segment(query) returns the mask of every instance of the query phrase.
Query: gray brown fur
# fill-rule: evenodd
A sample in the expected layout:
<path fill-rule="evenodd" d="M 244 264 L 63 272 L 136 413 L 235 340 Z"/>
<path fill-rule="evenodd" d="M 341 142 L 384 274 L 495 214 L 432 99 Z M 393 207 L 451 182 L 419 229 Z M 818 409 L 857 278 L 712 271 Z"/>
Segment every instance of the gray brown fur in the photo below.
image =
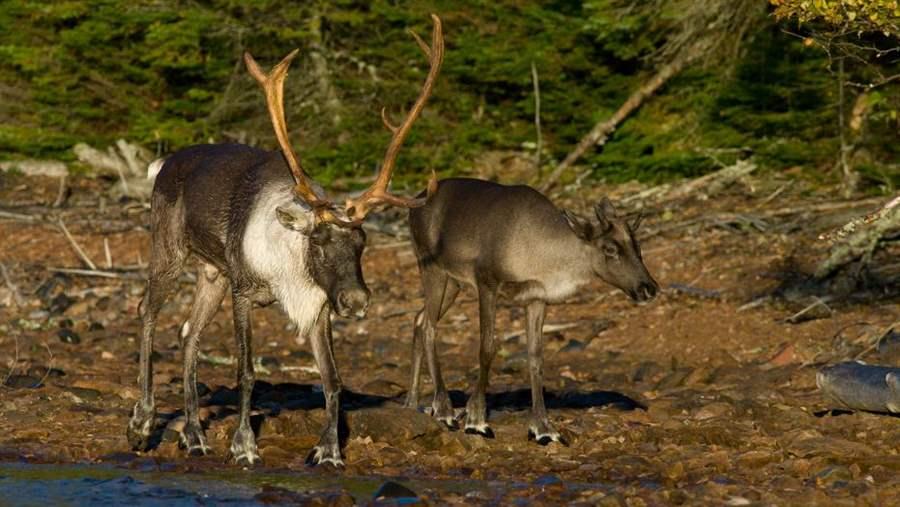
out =
<path fill-rule="evenodd" d="M 478 296 L 480 328 L 479 377 L 466 408 L 466 431 L 492 437 L 486 418 L 485 394 L 490 367 L 497 348 L 494 326 L 497 297 L 500 293 L 525 306 L 532 399 L 532 419 L 529 428 L 530 436 L 543 444 L 563 439 L 548 419 L 544 405 L 542 381 L 543 324 L 546 304 L 560 302 L 573 295 L 597 276 L 623 290 L 636 301 L 649 301 L 657 294 L 658 286 L 643 264 L 639 245 L 634 236 L 637 223 L 630 224 L 617 215 L 611 203 L 605 199 L 595 208 L 596 218 L 591 220 L 558 208 L 539 192 L 527 186 L 509 186 L 473 179 L 448 179 L 440 182 L 437 191 L 424 207 L 410 210 L 410 229 L 422 280 L 425 302 L 415 321 L 411 378 L 406 405 L 417 408 L 421 362 L 424 353 L 436 389 L 431 409 L 434 416 L 452 428 L 457 425 L 441 374 L 436 348 L 436 324 L 453 303 L 462 284 L 475 287 Z"/>
<path fill-rule="evenodd" d="M 148 449 L 155 419 L 151 359 L 156 319 L 161 306 L 174 289 L 189 257 L 195 257 L 200 265 L 195 301 L 189 318 L 180 329 L 184 352 L 185 425 L 181 443 L 191 454 L 209 452 L 199 418 L 196 371 L 199 336 L 214 315 L 230 286 L 232 295 L 235 335 L 238 347 L 238 382 L 240 390 L 240 416 L 230 451 L 237 462 L 253 465 L 259 458 L 249 416 L 254 379 L 250 311 L 253 306 L 279 302 L 298 329 L 297 341 L 303 342 L 309 336 L 322 380 L 329 420 L 317 446 L 310 452 L 310 462 L 342 464 L 338 438 L 339 393 L 342 386 L 333 359 L 330 317 L 333 308 L 342 316 L 364 316 L 370 298 L 359 263 L 366 239 L 361 227 L 343 227 L 317 222 L 308 206 L 294 197 L 292 176 L 280 152 L 269 152 L 238 144 L 198 145 L 179 151 L 168 158 L 157 176 L 151 200 L 151 253 L 147 286 L 141 306 L 142 330 L 139 380 L 142 398 L 136 403 L 127 431 L 129 441 L 136 450 Z"/>

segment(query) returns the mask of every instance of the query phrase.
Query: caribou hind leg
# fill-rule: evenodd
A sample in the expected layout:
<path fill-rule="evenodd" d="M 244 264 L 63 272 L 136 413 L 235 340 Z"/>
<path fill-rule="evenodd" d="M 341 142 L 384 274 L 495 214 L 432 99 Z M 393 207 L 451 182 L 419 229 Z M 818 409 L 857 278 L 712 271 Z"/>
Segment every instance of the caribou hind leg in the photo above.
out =
<path fill-rule="evenodd" d="M 339 434 L 340 408 L 339 400 L 342 384 L 335 364 L 333 352 L 333 339 L 331 331 L 330 314 L 330 307 L 326 304 L 322 308 L 317 319 L 311 342 L 317 366 L 320 372 L 323 384 L 323 390 L 328 420 L 318 443 L 311 451 L 306 460 L 309 465 L 330 464 L 336 467 L 343 466 L 343 461 L 341 456 Z"/>
<path fill-rule="evenodd" d="M 200 334 L 212 319 L 221 304 L 228 286 L 228 280 L 212 265 L 203 263 L 198 271 L 196 295 L 189 319 L 182 325 L 181 336 L 183 341 L 184 373 L 185 426 L 182 432 L 180 444 L 191 455 L 206 455 L 209 450 L 198 412 L 199 399 L 197 389 L 197 359 Z"/>
<path fill-rule="evenodd" d="M 417 316 L 417 324 L 421 320 L 421 337 L 424 337 L 424 349 L 430 373 L 434 386 L 434 395 L 431 407 L 431 414 L 450 429 L 457 429 L 457 424 L 451 402 L 443 379 L 437 354 L 436 331 L 437 322 L 452 304 L 459 290 L 458 284 L 449 278 L 447 274 L 435 268 L 427 268 L 422 270 L 422 277 L 425 296 L 425 305 L 422 311 L 423 315 L 421 319 Z M 409 406 L 409 396 L 417 398 L 418 384 L 418 366 L 422 359 L 415 356 L 421 350 L 415 343 L 418 330 L 415 331 L 413 349 L 414 353 L 411 385 L 407 400 L 407 406 Z"/>
<path fill-rule="evenodd" d="M 485 397 L 488 384 L 491 364 L 497 350 L 497 345 L 494 334 L 497 285 L 480 281 L 477 285 L 478 290 L 480 333 L 479 364 L 479 376 L 474 392 L 467 402 L 465 428 L 465 433 L 478 434 L 487 438 L 494 438 L 494 433 L 487 423 L 487 410 Z"/>
<path fill-rule="evenodd" d="M 412 351 L 411 375 L 409 387 L 404 407 L 417 409 L 419 404 L 419 389 L 421 374 L 421 364 L 425 350 L 424 343 L 428 325 L 426 321 L 426 307 L 422 308 L 416 316 L 415 320 Z M 455 301 L 460 289 L 458 283 L 444 275 L 443 285 L 438 292 L 439 284 L 430 285 L 435 293 L 439 292 L 440 310 L 431 327 L 433 328 L 443 317 Z M 432 294 L 427 289 L 425 293 Z"/>
<path fill-rule="evenodd" d="M 183 224 L 177 206 L 172 214 L 161 212 L 152 215 L 151 224 L 152 236 L 149 274 L 144 297 L 139 307 L 139 311 L 142 322 L 142 330 L 138 381 L 141 389 L 141 396 L 134 406 L 126 433 L 129 444 L 136 450 L 147 451 L 151 445 L 150 438 L 154 429 L 155 413 L 152 355 L 156 321 L 159 312 L 167 297 L 177 287 L 177 278 L 182 272 L 187 254 L 186 248 L 180 241 Z M 154 200 L 153 205 L 154 209 L 167 209 L 158 200 Z"/>
<path fill-rule="evenodd" d="M 565 440 L 549 421 L 544 403 L 543 386 L 543 339 L 542 330 L 545 314 L 545 303 L 541 301 L 532 301 L 526 307 L 526 329 L 528 345 L 529 372 L 531 385 L 532 401 L 532 411 L 528 434 L 529 440 L 534 440 L 541 445 L 546 445 L 552 442 L 556 442 L 567 445 Z"/>

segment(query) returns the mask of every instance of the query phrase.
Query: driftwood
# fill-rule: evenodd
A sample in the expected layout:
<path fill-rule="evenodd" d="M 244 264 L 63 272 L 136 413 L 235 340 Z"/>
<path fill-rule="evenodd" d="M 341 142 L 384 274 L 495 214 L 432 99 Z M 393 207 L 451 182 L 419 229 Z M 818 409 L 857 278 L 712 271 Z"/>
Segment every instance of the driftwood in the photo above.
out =
<path fill-rule="evenodd" d="M 17 170 L 27 176 L 41 176 L 61 178 L 68 174 L 68 170 L 65 163 L 55 160 L 15 160 L 0 162 L 0 170 L 5 171 Z"/>
<path fill-rule="evenodd" d="M 842 267 L 860 258 L 863 265 L 867 264 L 881 241 L 892 232 L 900 231 L 900 196 L 893 199 L 876 211 L 851 221 L 832 233 L 821 236 L 820 239 L 829 240 L 834 243 L 827 258 L 820 263 L 815 272 L 816 278 L 825 278 Z"/>
<path fill-rule="evenodd" d="M 817 374 L 817 385 L 826 398 L 837 404 L 839 408 L 877 412 L 900 413 L 900 368 L 870 365 L 860 362 L 845 362 L 822 368 Z"/>
<path fill-rule="evenodd" d="M 106 151 L 102 151 L 83 143 L 75 144 L 73 151 L 80 162 L 93 168 L 102 174 L 118 177 L 120 181 L 109 191 L 114 198 L 125 196 L 141 199 L 147 199 L 152 191 L 152 180 L 146 179 L 146 168 L 153 156 L 151 152 L 138 145 L 129 143 L 123 139 L 119 139 L 114 146 L 108 147 Z"/>

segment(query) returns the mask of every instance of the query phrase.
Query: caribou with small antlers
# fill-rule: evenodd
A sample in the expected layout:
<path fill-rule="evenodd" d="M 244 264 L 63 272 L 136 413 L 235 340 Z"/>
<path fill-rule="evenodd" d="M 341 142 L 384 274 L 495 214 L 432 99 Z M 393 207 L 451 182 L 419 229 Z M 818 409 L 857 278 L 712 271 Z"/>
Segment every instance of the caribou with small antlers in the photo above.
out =
<path fill-rule="evenodd" d="M 316 363 L 322 378 L 328 421 L 319 441 L 307 457 L 307 463 L 342 465 L 338 433 L 340 380 L 334 360 L 330 318 L 333 310 L 341 317 L 364 317 L 370 295 L 362 274 L 361 257 L 366 240 L 361 224 L 368 214 L 383 206 L 414 208 L 423 205 L 436 186 L 433 173 L 428 192 L 416 199 L 391 195 L 388 188 L 400 147 L 431 94 L 443 60 L 442 21 L 434 15 L 431 47 L 412 33 L 430 61 L 430 71 L 415 103 L 400 126 L 391 125 L 382 109 L 382 120 L 393 133 L 375 183 L 358 197 L 349 199 L 343 208 L 330 201 L 302 168 L 289 140 L 283 108 L 283 85 L 290 63 L 299 51 L 292 51 L 266 76 L 249 53 L 243 55 L 249 71 L 263 89 L 280 151 L 270 152 L 240 144 L 200 145 L 186 148 L 148 167 L 148 177 L 158 172 L 151 200 L 151 245 L 150 272 L 140 310 L 142 321 L 139 382 L 142 391 L 126 430 L 129 442 L 137 450 L 149 449 L 155 418 L 151 357 L 157 316 L 190 256 L 199 260 L 196 294 L 190 316 L 180 329 L 184 353 L 185 424 L 180 443 L 191 454 L 206 454 L 209 450 L 198 412 L 197 371 L 199 335 L 213 317 L 230 286 L 235 334 L 238 346 L 239 422 L 229 450 L 237 463 L 251 465 L 260 460 L 250 421 L 251 395 L 254 382 L 250 314 L 252 306 L 279 302 L 296 327 L 299 343 L 309 335 Z"/>

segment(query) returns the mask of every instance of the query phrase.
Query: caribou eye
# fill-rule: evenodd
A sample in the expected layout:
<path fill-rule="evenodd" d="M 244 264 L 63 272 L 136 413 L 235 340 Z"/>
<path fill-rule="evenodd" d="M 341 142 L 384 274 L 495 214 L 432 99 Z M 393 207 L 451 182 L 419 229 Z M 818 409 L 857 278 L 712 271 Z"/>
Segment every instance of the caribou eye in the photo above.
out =
<path fill-rule="evenodd" d="M 619 250 L 617 246 L 613 244 L 603 244 L 603 251 L 606 256 L 612 258 L 616 258 L 619 254 Z"/>

